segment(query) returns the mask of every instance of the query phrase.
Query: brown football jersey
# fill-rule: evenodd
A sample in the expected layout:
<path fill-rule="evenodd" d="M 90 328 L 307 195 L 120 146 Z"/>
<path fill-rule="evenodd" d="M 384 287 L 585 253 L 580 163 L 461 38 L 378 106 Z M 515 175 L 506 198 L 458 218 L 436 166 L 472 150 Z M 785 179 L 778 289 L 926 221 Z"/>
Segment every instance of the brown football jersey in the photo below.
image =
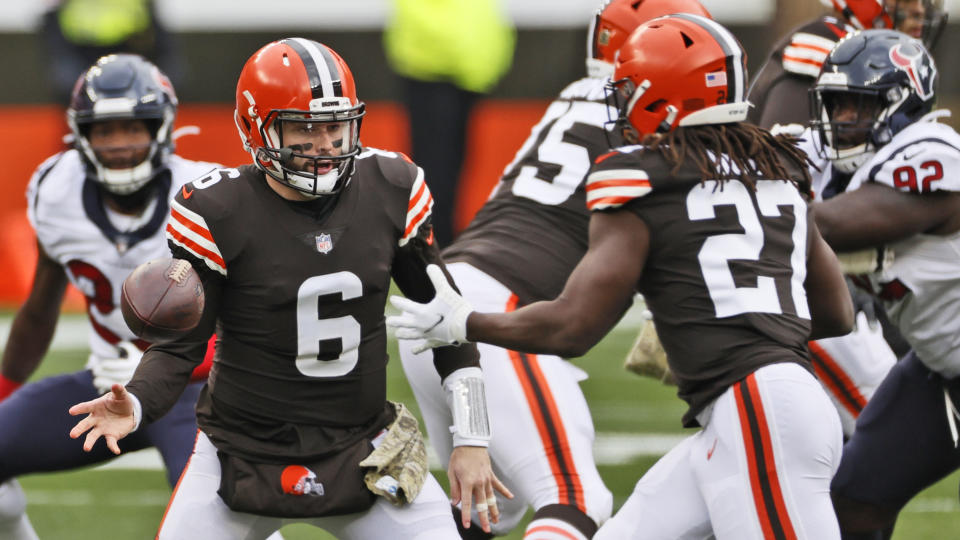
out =
<path fill-rule="evenodd" d="M 796 28 L 775 45 L 767 60 L 755 77 L 748 94 L 748 100 L 753 104 L 748 117 L 749 121 L 761 127 L 769 128 L 776 124 L 798 123 L 805 125 L 810 121 L 809 90 L 813 86 L 827 56 L 837 42 L 854 29 L 841 20 L 831 16 L 824 16 Z"/>
<path fill-rule="evenodd" d="M 443 252 L 445 260 L 467 262 L 498 280 L 518 296 L 520 304 L 555 298 L 561 291 L 568 277 L 587 249 L 589 215 L 585 203 L 584 180 L 594 159 L 609 149 L 608 135 L 618 145 L 619 139 L 603 128 L 609 117 L 604 98 L 604 79 L 584 78 L 569 85 L 549 107 L 504 173 L 493 194 L 454 243 Z"/>
<path fill-rule="evenodd" d="M 587 185 L 588 204 L 593 211 L 626 210 L 639 215 L 650 229 L 650 249 L 637 290 L 644 295 L 678 384 L 678 394 L 690 407 L 683 420 L 685 426 L 696 425 L 695 415 L 731 385 L 765 364 L 794 362 L 808 367 L 806 343 L 811 327 L 805 290 L 806 258 L 809 242 L 807 205 L 794 183 L 781 180 L 759 180 L 755 191 L 738 180 L 722 182 L 702 178 L 695 168 L 686 165 L 674 172 L 658 153 L 630 146 L 601 158 L 591 171 Z"/>
<path fill-rule="evenodd" d="M 223 169 L 185 186 L 172 204 L 168 238 L 174 253 L 204 270 L 206 299 L 205 324 L 212 326 L 211 313 L 216 316 L 217 344 L 215 362 L 198 406 L 198 423 L 220 449 L 251 457 L 317 455 L 381 425 L 385 418 L 387 345 L 384 311 L 392 276 L 406 295 L 424 302 L 434 293 L 425 272 L 426 265 L 439 259 L 429 225 L 431 198 L 420 170 L 400 155 L 366 148 L 357 159 L 351 181 L 338 195 L 307 202 L 293 202 L 283 199 L 268 186 L 262 172 L 250 165 L 235 169 Z M 475 347 L 446 347 L 435 354 L 445 359 L 445 372 L 477 363 Z M 188 340 L 160 348 L 173 355 L 194 356 Z M 145 416 L 159 408 L 152 403 L 144 403 Z"/>

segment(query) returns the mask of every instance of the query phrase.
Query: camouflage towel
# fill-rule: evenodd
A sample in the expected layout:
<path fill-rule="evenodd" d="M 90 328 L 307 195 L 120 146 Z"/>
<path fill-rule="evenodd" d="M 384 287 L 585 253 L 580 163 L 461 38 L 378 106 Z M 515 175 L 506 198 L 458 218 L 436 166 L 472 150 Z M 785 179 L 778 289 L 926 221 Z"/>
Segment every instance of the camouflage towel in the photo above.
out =
<path fill-rule="evenodd" d="M 401 506 L 414 500 L 419 493 L 428 473 L 427 455 L 423 438 L 416 419 L 402 403 L 392 403 L 396 409 L 396 419 L 389 427 L 387 433 L 378 447 L 358 465 L 368 470 L 364 477 L 365 483 L 370 491 L 389 500 L 394 505 Z"/>
<path fill-rule="evenodd" d="M 636 374 L 656 379 L 668 385 L 675 385 L 676 383 L 668 364 L 666 354 L 659 340 L 653 321 L 649 319 L 643 326 L 624 363 L 624 368 Z"/>

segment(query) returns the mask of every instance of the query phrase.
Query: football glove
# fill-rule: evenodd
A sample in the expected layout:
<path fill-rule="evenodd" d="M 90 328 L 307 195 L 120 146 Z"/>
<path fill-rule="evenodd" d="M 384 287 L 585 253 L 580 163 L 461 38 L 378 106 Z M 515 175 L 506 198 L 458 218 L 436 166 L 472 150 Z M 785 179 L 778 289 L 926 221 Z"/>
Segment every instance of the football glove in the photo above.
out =
<path fill-rule="evenodd" d="M 117 344 L 119 355 L 115 358 L 98 358 L 92 364 L 91 369 L 93 373 L 93 383 L 100 394 L 108 393 L 114 384 L 126 385 L 132 377 L 138 365 L 143 354 L 134 344 L 128 341 L 123 341 Z"/>
<path fill-rule="evenodd" d="M 894 252 L 886 247 L 870 248 L 851 252 L 837 253 L 837 257 L 841 267 L 841 271 L 847 275 L 855 275 L 879 272 L 889 268 L 894 263 Z"/>
<path fill-rule="evenodd" d="M 389 316 L 386 320 L 387 325 L 396 329 L 396 338 L 408 340 L 425 340 L 413 349 L 416 354 L 438 346 L 457 345 L 467 342 L 466 335 L 466 322 L 469 314 L 473 312 L 472 306 L 452 288 L 441 269 L 436 265 L 431 264 L 425 269 L 436 291 L 434 299 L 425 305 L 400 296 L 390 296 L 391 305 L 402 311 L 401 315 Z"/>

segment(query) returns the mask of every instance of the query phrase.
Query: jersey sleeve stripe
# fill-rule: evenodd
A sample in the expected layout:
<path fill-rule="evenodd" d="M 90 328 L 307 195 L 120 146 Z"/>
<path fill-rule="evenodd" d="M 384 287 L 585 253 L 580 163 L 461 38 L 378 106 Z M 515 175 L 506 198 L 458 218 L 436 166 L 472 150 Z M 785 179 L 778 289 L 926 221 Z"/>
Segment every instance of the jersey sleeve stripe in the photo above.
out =
<path fill-rule="evenodd" d="M 650 182 L 646 179 L 615 179 L 613 180 L 608 180 L 593 182 L 586 188 L 587 192 L 591 192 L 595 190 L 604 189 L 614 187 L 627 187 L 631 188 L 642 187 L 650 187 Z"/>
<path fill-rule="evenodd" d="M 425 181 L 422 169 L 418 168 L 417 177 L 411 189 L 411 196 L 409 200 L 404 232 L 398 245 L 403 246 L 412 238 L 416 235 L 421 225 L 428 219 L 431 214 L 433 203 L 433 198 Z"/>
<path fill-rule="evenodd" d="M 589 175 L 586 187 L 587 203 L 588 209 L 595 210 L 619 206 L 633 199 L 642 197 L 652 190 L 648 175 L 643 170 L 633 169 L 616 169 L 595 172 Z"/>
<path fill-rule="evenodd" d="M 169 240 L 182 247 L 203 261 L 212 269 L 226 276 L 226 269 L 225 262 L 210 231 L 203 217 L 174 200 L 171 204 L 171 215 L 166 228 L 167 236 Z"/>
<path fill-rule="evenodd" d="M 808 47 L 823 51 L 828 54 L 836 44 L 836 42 L 827 38 L 804 32 L 799 32 L 794 34 L 788 47 Z"/>
<path fill-rule="evenodd" d="M 785 54 L 783 58 L 785 67 L 789 63 L 795 63 L 802 64 L 805 66 L 822 66 L 822 65 L 826 58 L 825 56 L 821 57 L 812 57 L 816 55 L 797 54 L 793 55 L 789 55 Z"/>
<path fill-rule="evenodd" d="M 815 44 L 797 43 L 793 43 L 785 48 L 785 51 L 790 51 L 794 54 L 802 56 L 808 56 L 812 58 L 819 58 L 828 56 L 831 49 L 826 48 Z"/>
<path fill-rule="evenodd" d="M 610 157 L 616 155 L 620 152 L 616 150 L 612 150 L 614 151 L 611 151 L 601 155 L 595 159 L 594 164 L 598 164 Z"/>
<path fill-rule="evenodd" d="M 836 43 L 832 40 L 812 34 L 800 32 L 793 35 L 791 41 L 785 48 L 783 52 L 783 67 L 786 71 L 813 77 L 817 77 L 824 61 Z"/>
<path fill-rule="evenodd" d="M 180 228 L 184 228 L 197 234 L 197 235 L 211 243 L 215 243 L 211 234 L 207 228 L 192 221 L 191 221 L 175 209 L 171 209 L 171 221 L 175 221 Z"/>
<path fill-rule="evenodd" d="M 168 240 L 183 248 L 204 262 L 207 266 L 225 276 L 227 275 L 225 263 L 221 256 L 216 252 L 209 250 L 198 244 L 179 232 L 173 227 L 172 222 L 169 222 L 166 231 Z"/>
<path fill-rule="evenodd" d="M 783 67 L 785 71 L 814 78 L 818 76 L 822 67 L 822 62 L 813 62 L 801 60 L 791 59 L 785 56 L 783 59 Z"/>
<path fill-rule="evenodd" d="M 609 208 L 613 208 L 621 206 L 626 203 L 637 198 L 633 196 L 612 196 L 610 197 L 604 197 L 589 199 L 587 202 L 587 206 L 590 211 Z"/>

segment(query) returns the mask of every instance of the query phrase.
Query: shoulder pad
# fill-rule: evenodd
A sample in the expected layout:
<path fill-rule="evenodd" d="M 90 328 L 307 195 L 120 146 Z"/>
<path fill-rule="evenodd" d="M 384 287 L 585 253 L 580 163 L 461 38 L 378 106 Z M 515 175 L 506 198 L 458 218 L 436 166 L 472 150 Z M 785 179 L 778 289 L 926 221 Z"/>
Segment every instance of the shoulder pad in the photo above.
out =
<path fill-rule="evenodd" d="M 356 158 L 358 162 L 371 161 L 375 164 L 375 169 L 379 172 L 378 176 L 390 184 L 405 189 L 409 189 L 417 178 L 419 168 L 410 158 L 401 152 L 388 151 L 375 148 L 365 147 Z"/>
<path fill-rule="evenodd" d="M 78 152 L 74 150 L 68 150 L 51 156 L 38 166 L 28 182 L 26 192 L 28 220 L 39 236 L 39 207 L 43 207 L 45 213 L 56 212 L 70 199 L 77 196 L 76 190 L 67 189 L 67 186 L 77 186 L 78 180 L 82 181 L 85 170 Z M 42 186 L 52 186 L 52 189 L 41 189 Z M 44 194 L 41 202 L 41 193 Z"/>
<path fill-rule="evenodd" d="M 917 122 L 900 132 L 886 145 L 864 166 L 855 175 L 848 190 L 856 188 L 860 183 L 872 181 L 887 185 L 904 192 L 927 193 L 938 191 L 960 192 L 960 177 L 953 172 L 960 169 L 960 136 L 949 126 L 933 122 Z"/>
<path fill-rule="evenodd" d="M 619 207 L 634 199 L 642 197 L 649 193 L 652 189 L 649 176 L 645 170 L 639 168 L 642 147 L 636 146 L 629 146 L 620 148 L 598 157 L 586 179 L 586 199 L 588 210 L 600 210 Z"/>
<path fill-rule="evenodd" d="M 171 172 L 173 186 L 177 188 L 185 183 L 189 182 L 206 175 L 215 170 L 224 169 L 224 166 L 218 163 L 190 160 L 174 154 L 170 156 L 168 164 Z"/>
<path fill-rule="evenodd" d="M 584 100 L 605 103 L 606 95 L 605 88 L 608 80 L 604 78 L 585 77 L 571 83 L 560 92 L 558 99 L 565 100 Z"/>
<path fill-rule="evenodd" d="M 242 175 L 257 174 L 252 166 L 241 169 L 217 169 L 187 184 L 182 185 L 171 203 L 171 214 L 166 231 L 168 242 L 182 248 L 210 268 L 225 276 L 227 272 L 225 260 L 211 230 L 211 225 L 228 217 L 238 205 L 237 190 L 233 184 L 241 180 Z"/>

